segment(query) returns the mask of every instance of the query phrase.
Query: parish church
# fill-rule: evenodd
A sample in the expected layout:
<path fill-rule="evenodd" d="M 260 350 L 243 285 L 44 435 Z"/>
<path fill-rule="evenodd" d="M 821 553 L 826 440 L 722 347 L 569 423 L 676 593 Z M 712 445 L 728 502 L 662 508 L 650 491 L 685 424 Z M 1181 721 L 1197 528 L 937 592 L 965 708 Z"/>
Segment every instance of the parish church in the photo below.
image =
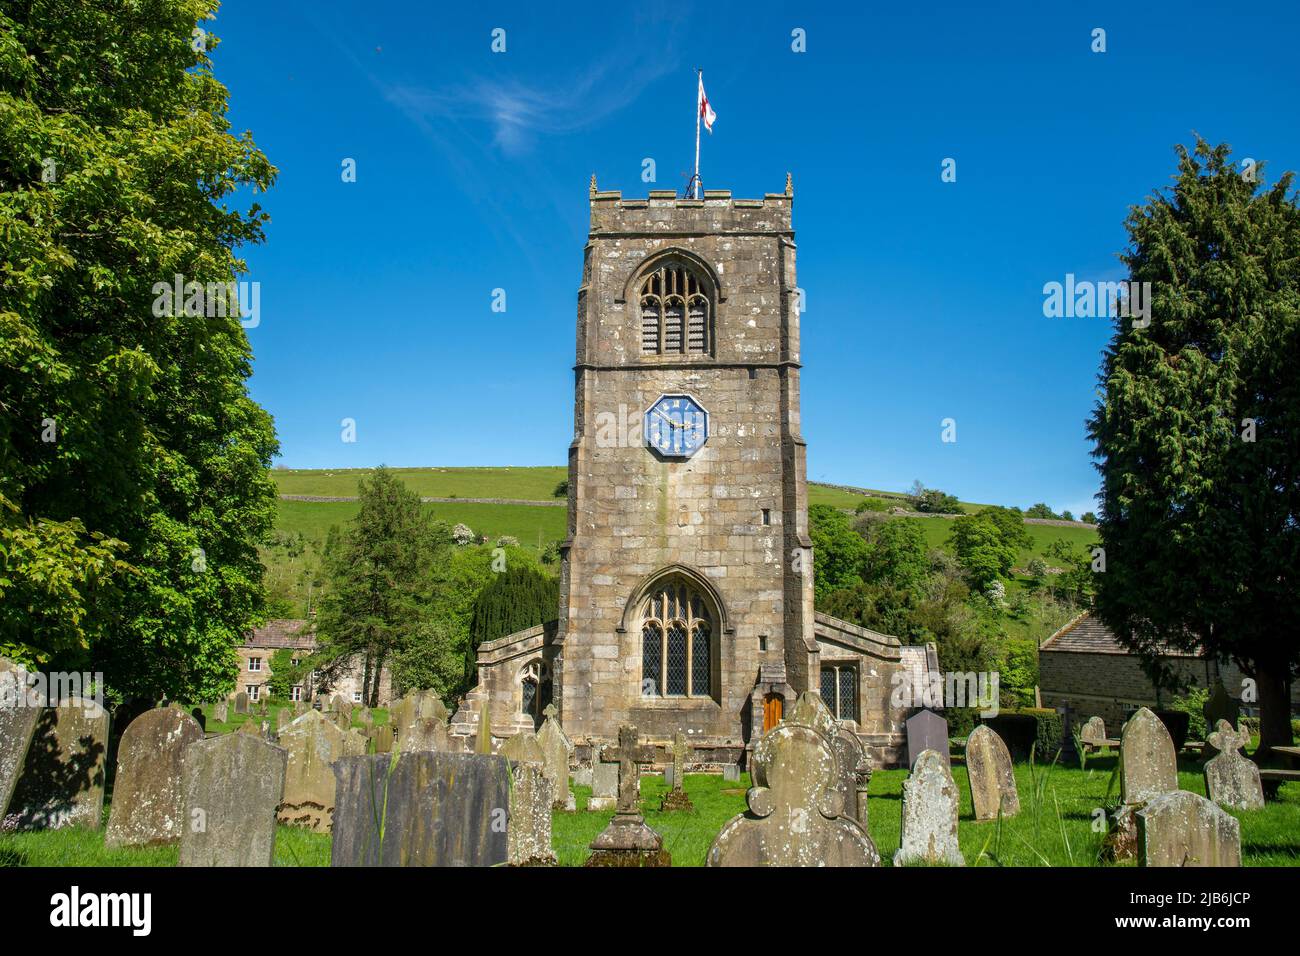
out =
<path fill-rule="evenodd" d="M 582 761 L 630 722 L 651 742 L 665 745 L 680 728 L 690 736 L 693 766 L 742 765 L 756 740 L 776 725 L 801 691 L 817 690 L 836 717 L 859 737 L 878 767 L 898 764 L 905 754 L 904 722 L 912 708 L 890 705 L 899 680 L 918 681 L 937 668 L 933 647 L 901 646 L 900 640 L 815 612 L 807 506 L 806 451 L 800 412 L 800 303 L 792 222 L 793 188 L 788 174 L 784 190 L 755 199 L 733 198 L 729 190 L 704 190 L 698 199 L 658 190 L 636 200 L 590 185 L 590 226 L 577 296 L 573 439 L 569 449 L 567 537 L 562 546 L 560 601 L 555 621 L 486 643 L 477 652 L 478 681 L 455 716 L 453 736 L 473 736 L 485 704 L 495 743 L 538 725 L 552 702 Z"/>

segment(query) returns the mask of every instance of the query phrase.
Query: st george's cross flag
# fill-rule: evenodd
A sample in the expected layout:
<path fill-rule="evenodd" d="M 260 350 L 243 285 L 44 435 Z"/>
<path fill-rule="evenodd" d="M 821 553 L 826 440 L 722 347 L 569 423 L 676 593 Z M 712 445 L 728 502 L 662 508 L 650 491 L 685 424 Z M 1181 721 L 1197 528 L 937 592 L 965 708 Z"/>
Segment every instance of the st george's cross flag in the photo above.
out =
<path fill-rule="evenodd" d="M 699 115 L 706 129 L 711 133 L 713 124 L 716 119 L 716 113 L 711 107 L 703 86 L 702 77 L 702 73 L 699 77 L 698 100 L 698 107 Z"/>

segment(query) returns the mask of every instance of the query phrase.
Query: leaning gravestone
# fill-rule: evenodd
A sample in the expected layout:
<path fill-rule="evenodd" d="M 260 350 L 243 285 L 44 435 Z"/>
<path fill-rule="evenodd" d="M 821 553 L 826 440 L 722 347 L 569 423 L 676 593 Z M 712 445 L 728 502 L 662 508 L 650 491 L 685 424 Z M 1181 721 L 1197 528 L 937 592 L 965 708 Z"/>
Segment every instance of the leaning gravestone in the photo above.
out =
<path fill-rule="evenodd" d="M 946 767 L 951 767 L 947 720 L 932 710 L 922 710 L 908 718 L 905 724 L 910 767 L 914 767 L 921 754 L 927 751 L 937 752 L 941 757 Z"/>
<path fill-rule="evenodd" d="M 249 714 L 248 697 L 246 692 L 240 691 L 235 696 L 234 712 L 237 714 Z"/>
<path fill-rule="evenodd" d="M 1196 794 L 1185 791 L 1175 791 L 1152 798 L 1137 814 L 1140 852 L 1139 865 L 1150 867 L 1237 867 L 1241 865 L 1240 822 L 1212 802 Z"/>
<path fill-rule="evenodd" d="M 546 757 L 545 770 L 547 777 L 552 783 L 554 794 L 554 809 L 574 812 L 576 806 L 569 780 L 569 759 L 575 747 L 564 732 L 557 718 L 557 710 L 554 704 L 548 704 L 545 710 L 546 718 L 537 735 L 539 743 Z"/>
<path fill-rule="evenodd" d="M 1020 809 L 1017 789 L 1010 752 L 999 736 L 987 726 L 981 725 L 969 735 L 966 747 L 966 761 L 975 819 L 980 821 L 1015 816 Z"/>
<path fill-rule="evenodd" d="M 747 791 L 748 813 L 735 816 L 720 831 L 706 855 L 706 865 L 713 867 L 730 866 L 880 866 L 879 854 L 864 827 L 843 811 L 843 795 L 837 788 L 836 758 L 825 735 L 807 725 L 784 722 L 763 735 L 754 746 L 755 778 L 765 781 Z"/>
<path fill-rule="evenodd" d="M 1206 791 L 1210 799 L 1217 805 L 1240 810 L 1260 809 L 1265 806 L 1260 771 L 1257 765 L 1239 751 L 1250 742 L 1249 732 L 1235 730 L 1227 721 L 1221 719 L 1216 728 L 1207 738 L 1207 743 L 1217 750 L 1217 755 L 1205 763 L 1204 772 Z"/>
<path fill-rule="evenodd" d="M 506 759 L 499 756 L 424 751 L 399 755 L 372 755 L 342 758 L 335 763 L 336 801 L 331 857 L 332 866 L 492 866 L 509 862 L 508 821 L 512 780 Z"/>
<path fill-rule="evenodd" d="M 838 770 L 835 788 L 843 797 L 844 814 L 853 817 L 865 826 L 867 822 L 867 795 L 872 770 L 870 758 L 857 736 L 836 719 L 818 693 L 806 692 L 800 694 L 788 718 L 788 722 L 809 726 L 823 734 L 827 739 L 835 756 Z M 761 779 L 755 779 L 755 785 L 764 785 Z M 946 735 L 946 720 L 943 729 Z"/>
<path fill-rule="evenodd" d="M 28 750 L 42 710 L 38 695 L 28 685 L 26 671 L 6 659 L 0 658 L 0 822 L 4 818 L 27 755 Z"/>
<path fill-rule="evenodd" d="M 183 815 L 181 779 L 182 763 L 186 748 L 203 739 L 203 730 L 192 717 L 181 711 L 169 707 L 145 712 L 128 726 L 118 747 L 116 775 L 105 842 L 106 848 L 176 843 L 181 837 Z"/>
<path fill-rule="evenodd" d="M 1122 802 L 1130 806 L 1141 805 L 1158 796 L 1178 790 L 1176 755 L 1172 739 L 1166 727 L 1154 713 L 1146 707 L 1141 707 L 1123 727 L 1120 756 Z"/>
<path fill-rule="evenodd" d="M 917 864 L 963 866 L 964 862 L 958 842 L 958 791 L 943 755 L 935 751 L 926 751 L 919 755 L 910 775 L 903 783 L 900 847 L 893 859 L 894 866 Z"/>
<path fill-rule="evenodd" d="M 283 799 L 278 810 L 278 819 L 282 823 L 306 827 L 316 832 L 329 832 L 335 808 L 335 787 L 334 762 L 342 757 L 363 755 L 366 750 L 366 739 L 357 733 L 340 729 L 333 721 L 313 710 L 292 722 L 280 735 L 279 743 L 288 753 Z"/>
<path fill-rule="evenodd" d="M 102 825 L 107 747 L 109 735 L 109 714 L 95 701 L 82 698 L 67 698 L 56 707 L 42 708 L 9 809 L 9 816 L 17 829 L 56 829 L 71 826 L 99 829 Z"/>
<path fill-rule="evenodd" d="M 288 754 L 281 748 L 249 734 L 229 734 L 194 743 L 186 749 L 182 763 L 183 817 L 179 865 L 185 867 L 270 867 L 274 857 L 277 808 L 283 797 Z"/>

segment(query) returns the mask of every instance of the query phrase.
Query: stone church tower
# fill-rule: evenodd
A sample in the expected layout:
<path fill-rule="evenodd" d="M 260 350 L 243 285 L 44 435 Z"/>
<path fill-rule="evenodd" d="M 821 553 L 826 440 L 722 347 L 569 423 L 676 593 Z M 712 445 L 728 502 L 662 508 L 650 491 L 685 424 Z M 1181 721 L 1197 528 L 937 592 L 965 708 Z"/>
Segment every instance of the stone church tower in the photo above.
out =
<path fill-rule="evenodd" d="M 659 190 L 640 200 L 598 190 L 593 176 L 589 233 L 578 296 L 573 440 L 569 452 L 568 536 L 562 547 L 561 596 L 557 622 L 484 644 L 479 653 L 479 684 L 466 701 L 452 731 L 467 736 L 483 701 L 489 699 L 493 737 L 531 728 L 549 700 L 578 748 L 615 739 L 623 722 L 661 743 L 680 729 L 691 735 L 696 763 L 737 763 L 753 739 L 775 724 L 802 690 L 815 690 L 886 760 L 901 741 L 901 717 L 887 705 L 892 674 L 924 663 L 924 649 L 900 648 L 897 640 L 813 613 L 812 545 L 808 534 L 805 445 L 800 428 L 799 290 L 796 283 L 792 185 L 756 200 L 734 199 L 727 190 L 706 190 L 698 201 Z"/>

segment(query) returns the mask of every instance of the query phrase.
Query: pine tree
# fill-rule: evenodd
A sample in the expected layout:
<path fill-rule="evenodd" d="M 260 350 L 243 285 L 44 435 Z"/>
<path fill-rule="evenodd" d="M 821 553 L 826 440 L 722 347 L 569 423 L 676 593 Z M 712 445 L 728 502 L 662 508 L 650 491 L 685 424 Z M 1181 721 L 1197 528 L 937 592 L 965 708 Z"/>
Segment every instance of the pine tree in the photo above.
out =
<path fill-rule="evenodd" d="M 1258 181 L 1262 166 L 1235 169 L 1227 145 L 1211 146 L 1199 138 L 1192 150 L 1179 146 L 1176 183 L 1132 210 L 1126 222 L 1131 245 L 1123 257 L 1133 282 L 1150 283 L 1151 315 L 1119 318 L 1100 373 L 1104 393 L 1089 423 L 1102 478 L 1101 543 L 1105 550 L 1105 571 L 1096 576 L 1097 610 L 1121 641 L 1142 656 L 1158 679 L 1164 676 L 1154 661 L 1165 644 L 1233 660 L 1256 682 L 1261 713 L 1261 750 L 1291 743 L 1289 684 L 1300 661 L 1300 283 L 1300 218 L 1289 172 L 1267 189 Z"/>
<path fill-rule="evenodd" d="M 501 573 L 481 591 L 474 605 L 470 626 L 470 640 L 466 656 L 466 679 L 471 678 L 475 671 L 478 648 L 482 643 L 557 619 L 559 597 L 558 581 L 530 567 L 513 566 Z"/>

